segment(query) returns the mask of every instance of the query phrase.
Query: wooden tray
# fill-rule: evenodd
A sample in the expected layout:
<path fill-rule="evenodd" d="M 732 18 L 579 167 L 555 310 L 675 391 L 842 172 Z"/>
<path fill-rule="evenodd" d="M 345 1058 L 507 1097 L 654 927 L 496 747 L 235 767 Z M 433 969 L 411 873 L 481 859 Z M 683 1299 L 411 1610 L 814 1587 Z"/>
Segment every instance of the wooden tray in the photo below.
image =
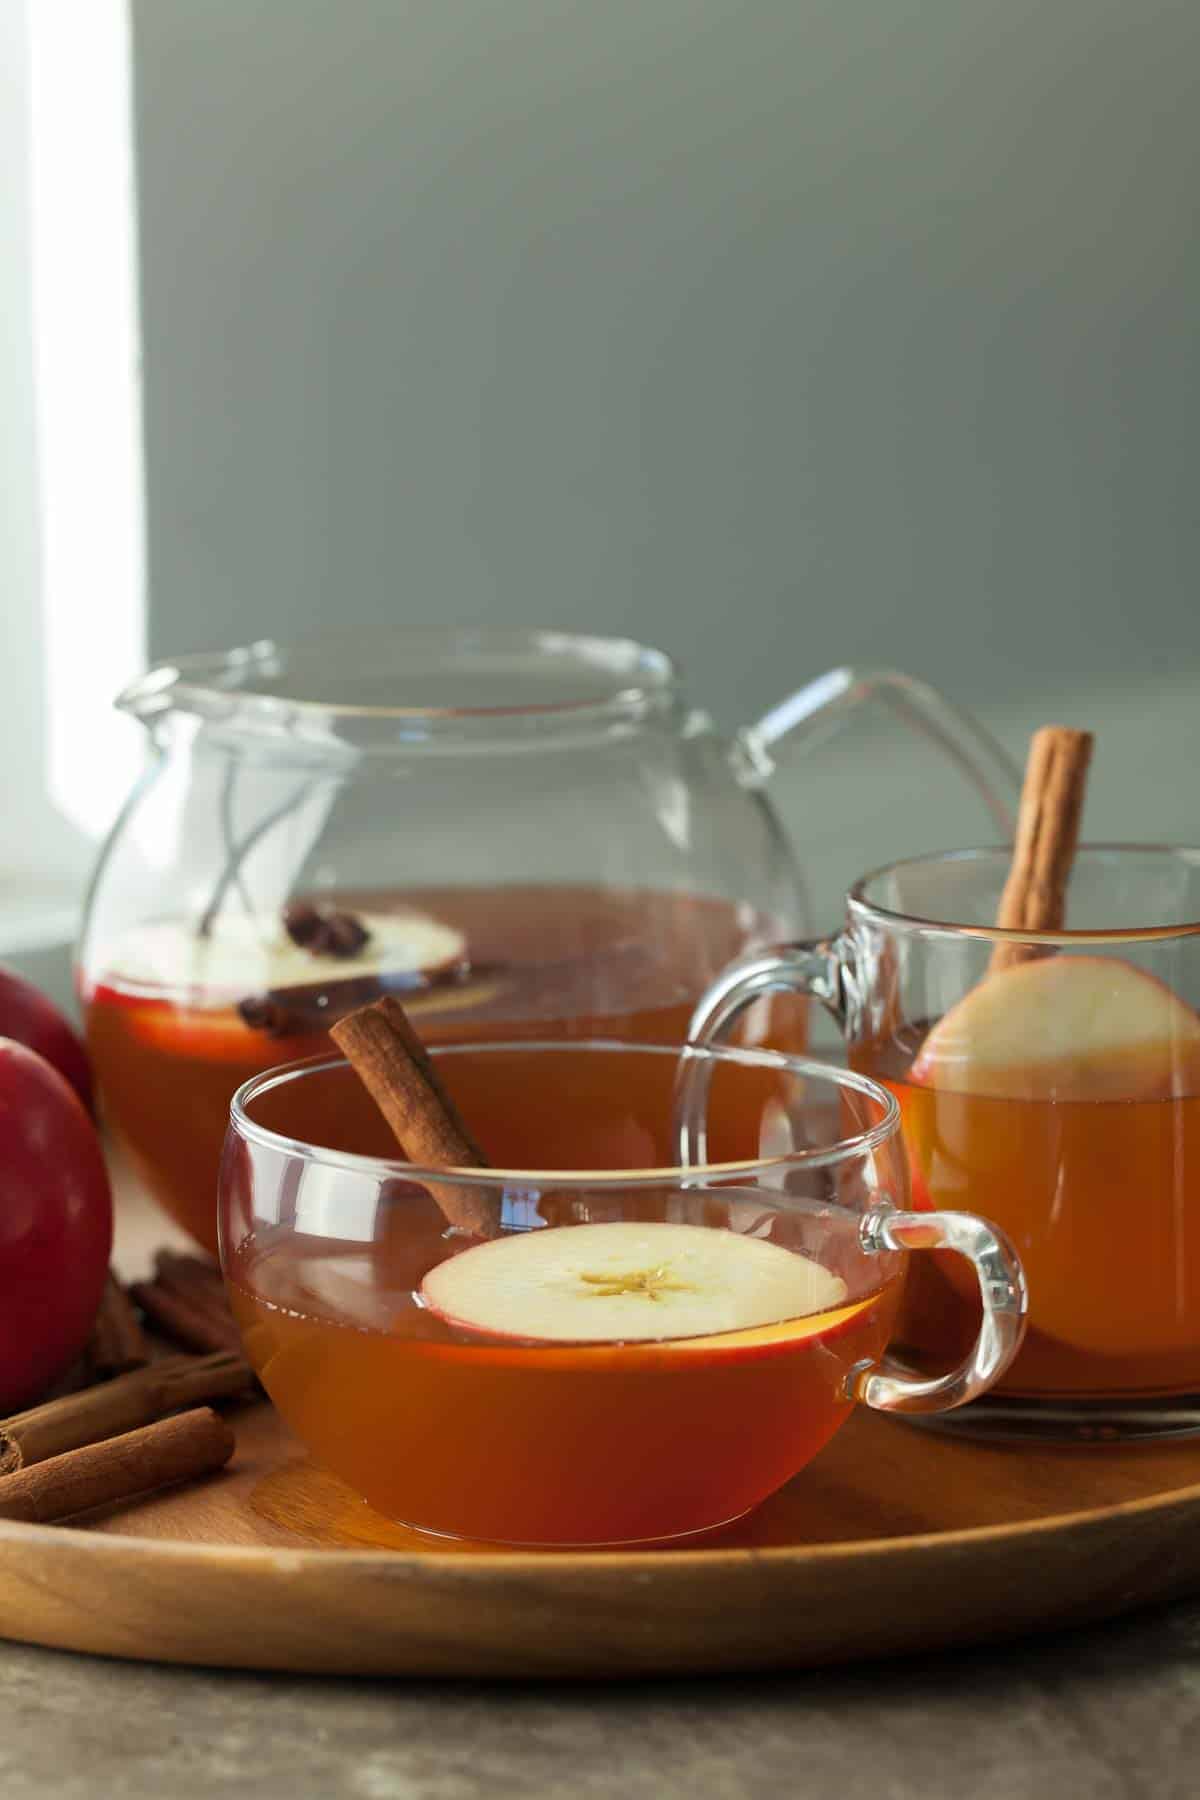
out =
<path fill-rule="evenodd" d="M 529 1677 L 623 1676 L 818 1664 L 943 1647 L 1080 1624 L 1200 1588 L 1200 1453 L 1181 1441 L 1135 1447 L 1029 1449 L 961 1442 L 860 1411 L 807 1471 L 750 1519 L 703 1549 L 633 1553 L 503 1553 L 464 1546 L 438 1548 L 375 1515 L 338 1480 L 312 1466 L 264 1401 L 234 1413 L 239 1448 L 228 1473 L 68 1527 L 0 1523 L 0 1637 L 107 1655 L 198 1664 L 351 1674 Z M 118 1224 L 118 1260 L 127 1276 L 141 1272 L 155 1243 L 180 1240 L 126 1180 Z"/>
<path fill-rule="evenodd" d="M 718 1545 L 684 1552 L 511 1554 L 457 1547 L 432 1551 L 415 1536 L 375 1516 L 340 1482 L 310 1465 L 268 1406 L 260 1402 L 237 1417 L 238 1453 L 230 1473 L 73 1528 L 0 1523 L 0 1635 L 45 1645 L 151 1660 L 346 1674 L 533 1677 L 621 1676 L 817 1664 L 967 1643 L 1092 1620 L 1200 1586 L 1200 1490 L 1195 1449 L 1175 1443 L 1155 1448 L 1016 1451 L 953 1441 L 868 1414 L 856 1416 L 810 1470 Z"/>

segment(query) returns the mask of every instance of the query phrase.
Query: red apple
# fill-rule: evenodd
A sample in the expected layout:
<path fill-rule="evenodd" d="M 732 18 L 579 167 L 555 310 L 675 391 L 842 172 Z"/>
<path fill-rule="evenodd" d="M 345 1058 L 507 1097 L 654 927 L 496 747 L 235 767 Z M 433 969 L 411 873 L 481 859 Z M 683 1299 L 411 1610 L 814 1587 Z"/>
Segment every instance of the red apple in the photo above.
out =
<path fill-rule="evenodd" d="M 0 966 L 0 1034 L 26 1046 L 47 1060 L 70 1084 L 89 1113 L 93 1111 L 92 1079 L 89 1062 L 81 1039 L 59 1008 L 28 981 L 10 969 Z"/>
<path fill-rule="evenodd" d="M 111 1252 L 112 1204 L 107 1170 L 95 1129 L 71 1087 L 46 1059 L 16 1041 L 0 1037 L 0 1411 L 9 1412 L 34 1400 L 84 1349 L 99 1306 Z"/>

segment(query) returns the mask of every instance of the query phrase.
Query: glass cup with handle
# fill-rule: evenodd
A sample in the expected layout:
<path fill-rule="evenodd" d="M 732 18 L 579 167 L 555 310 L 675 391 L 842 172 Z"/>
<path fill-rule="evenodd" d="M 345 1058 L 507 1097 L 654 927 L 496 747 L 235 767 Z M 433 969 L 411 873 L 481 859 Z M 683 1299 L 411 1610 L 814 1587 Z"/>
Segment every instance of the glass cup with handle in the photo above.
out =
<path fill-rule="evenodd" d="M 714 984 L 692 1018 L 694 1040 L 720 1041 L 749 1004 L 779 990 L 808 993 L 822 1001 L 841 1026 L 851 1066 L 887 1084 L 901 1107 L 915 1211 L 965 1206 L 1004 1227 L 1017 1246 L 1030 1284 L 1030 1324 L 1024 1347 L 991 1395 L 947 1420 L 947 1427 L 994 1435 L 1102 1439 L 1192 1432 L 1200 1420 L 1200 850 L 1097 845 L 1078 850 L 1070 884 L 1070 931 L 1020 933 L 992 927 L 1009 864 L 1008 850 L 961 851 L 900 862 L 863 877 L 848 895 L 845 925 L 835 938 L 796 943 L 739 960 Z M 961 1351 L 978 1326 L 970 1273 L 958 1258 L 938 1252 L 913 1264 L 898 1318 L 897 1352 L 917 1370 Z"/>
<path fill-rule="evenodd" d="M 909 1210 L 896 1100 L 870 1078 L 774 1052 L 619 1043 L 479 1041 L 431 1047 L 434 1065 L 496 1166 L 425 1170 L 401 1160 L 360 1080 L 341 1059 L 316 1059 L 252 1078 L 234 1098 L 220 1186 L 222 1263 L 247 1354 L 285 1420 L 319 1459 L 384 1515 L 428 1532 L 512 1545 L 651 1543 L 717 1529 L 752 1509 L 805 1466 L 860 1403 L 887 1412 L 938 1411 L 972 1398 L 1004 1372 L 1020 1340 L 1025 1300 L 1019 1263 L 1003 1236 L 975 1217 Z M 984 1320 L 958 1364 L 923 1379 L 895 1366 L 887 1350 L 905 1266 L 951 1245 L 973 1266 Z M 684 1168 L 674 1161 L 678 1086 L 690 1092 L 710 1159 Z"/>

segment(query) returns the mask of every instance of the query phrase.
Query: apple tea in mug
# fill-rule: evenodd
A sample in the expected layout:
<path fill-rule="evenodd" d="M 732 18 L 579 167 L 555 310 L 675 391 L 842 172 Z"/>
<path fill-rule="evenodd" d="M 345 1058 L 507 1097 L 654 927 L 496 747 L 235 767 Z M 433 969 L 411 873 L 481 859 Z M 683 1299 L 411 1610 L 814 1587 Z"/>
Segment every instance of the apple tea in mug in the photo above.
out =
<path fill-rule="evenodd" d="M 436 1048 L 433 1062 L 497 1168 L 435 1172 L 386 1158 L 387 1132 L 353 1069 L 336 1060 L 305 1064 L 251 1081 L 236 1098 L 221 1178 L 223 1267 L 247 1354 L 284 1419 L 317 1458 L 382 1514 L 425 1531 L 508 1544 L 595 1545 L 661 1541 L 716 1529 L 759 1505 L 821 1450 L 856 1402 L 897 1406 L 909 1391 L 886 1360 L 911 1230 L 938 1241 L 937 1215 L 901 1212 L 906 1178 L 895 1107 L 883 1090 L 855 1075 L 761 1051 L 714 1051 L 706 1112 L 709 1163 L 686 1170 L 674 1164 L 674 1106 L 680 1051 L 662 1046 L 511 1043 Z M 990 1366 L 976 1348 L 945 1383 L 955 1399 L 989 1382 L 1019 1341 L 1019 1274 L 984 1226 L 968 1252 L 990 1268 L 989 1294 L 1009 1283 L 1009 1304 L 992 1315 L 1003 1354 Z M 470 1204 L 477 1228 L 454 1226 L 451 1200 Z"/>
<path fill-rule="evenodd" d="M 888 1041 L 866 1041 L 853 1049 L 853 1066 L 887 1083 L 900 1101 L 916 1206 L 968 1206 L 1002 1222 L 1020 1249 L 1031 1290 L 1031 1322 L 1019 1360 L 1003 1385 L 1016 1394 L 1074 1396 L 1200 1394 L 1200 1016 L 1156 977 L 1127 959 L 1127 954 L 1056 954 L 996 972 L 928 1029 L 915 1025 Z M 976 1319 L 971 1287 L 950 1256 L 923 1259 L 910 1276 L 897 1337 L 919 1363 L 942 1360 L 974 1332 Z"/>
<path fill-rule="evenodd" d="M 508 1543 L 614 1543 L 652 1540 L 707 1529 L 745 1514 L 819 1450 L 849 1410 L 846 1375 L 859 1360 L 877 1361 L 888 1339 L 898 1297 L 896 1274 L 852 1286 L 829 1265 L 845 1261 L 848 1245 L 830 1241 L 821 1262 L 757 1237 L 691 1223 L 627 1220 L 515 1232 L 451 1255 L 430 1244 L 427 1268 L 385 1247 L 305 1257 L 286 1246 L 237 1259 L 229 1292 L 248 1352 L 282 1416 L 315 1454 L 384 1515 L 427 1530 Z"/>
<path fill-rule="evenodd" d="M 967 1207 L 1004 1227 L 1020 1254 L 1029 1284 L 1029 1324 L 1023 1348 L 991 1396 L 948 1422 L 973 1430 L 1077 1436 L 1156 1435 L 1200 1427 L 1200 852 L 1127 846 L 1080 848 L 1070 878 L 1070 929 L 1020 931 L 993 926 L 1010 856 L 1001 850 L 952 853 L 898 863 L 866 877 L 850 891 L 846 929 L 829 943 L 792 946 L 733 968 L 715 987 L 692 1026 L 699 1037 L 727 1028 L 750 998 L 786 986 L 819 994 L 839 1014 L 851 1066 L 888 1086 L 901 1106 L 914 1209 Z M 911 1266 L 897 1321 L 896 1350 L 918 1369 L 940 1366 L 969 1342 L 979 1324 L 973 1281 L 957 1257 L 936 1252 Z"/>

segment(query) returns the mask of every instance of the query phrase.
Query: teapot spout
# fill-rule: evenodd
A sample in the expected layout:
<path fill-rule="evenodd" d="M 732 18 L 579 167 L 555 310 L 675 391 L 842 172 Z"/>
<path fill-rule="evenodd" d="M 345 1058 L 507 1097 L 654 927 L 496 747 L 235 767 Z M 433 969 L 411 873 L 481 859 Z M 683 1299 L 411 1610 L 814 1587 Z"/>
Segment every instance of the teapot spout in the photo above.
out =
<path fill-rule="evenodd" d="M 926 683 L 898 671 L 841 667 L 826 672 L 789 696 L 739 735 L 736 748 L 744 778 L 756 783 L 766 781 L 777 767 L 776 748 L 785 742 L 806 749 L 840 729 L 850 711 L 875 699 L 884 704 L 911 730 L 939 746 L 963 776 L 972 783 L 1007 841 L 1012 836 L 1021 773 L 998 741 L 969 714 Z"/>

